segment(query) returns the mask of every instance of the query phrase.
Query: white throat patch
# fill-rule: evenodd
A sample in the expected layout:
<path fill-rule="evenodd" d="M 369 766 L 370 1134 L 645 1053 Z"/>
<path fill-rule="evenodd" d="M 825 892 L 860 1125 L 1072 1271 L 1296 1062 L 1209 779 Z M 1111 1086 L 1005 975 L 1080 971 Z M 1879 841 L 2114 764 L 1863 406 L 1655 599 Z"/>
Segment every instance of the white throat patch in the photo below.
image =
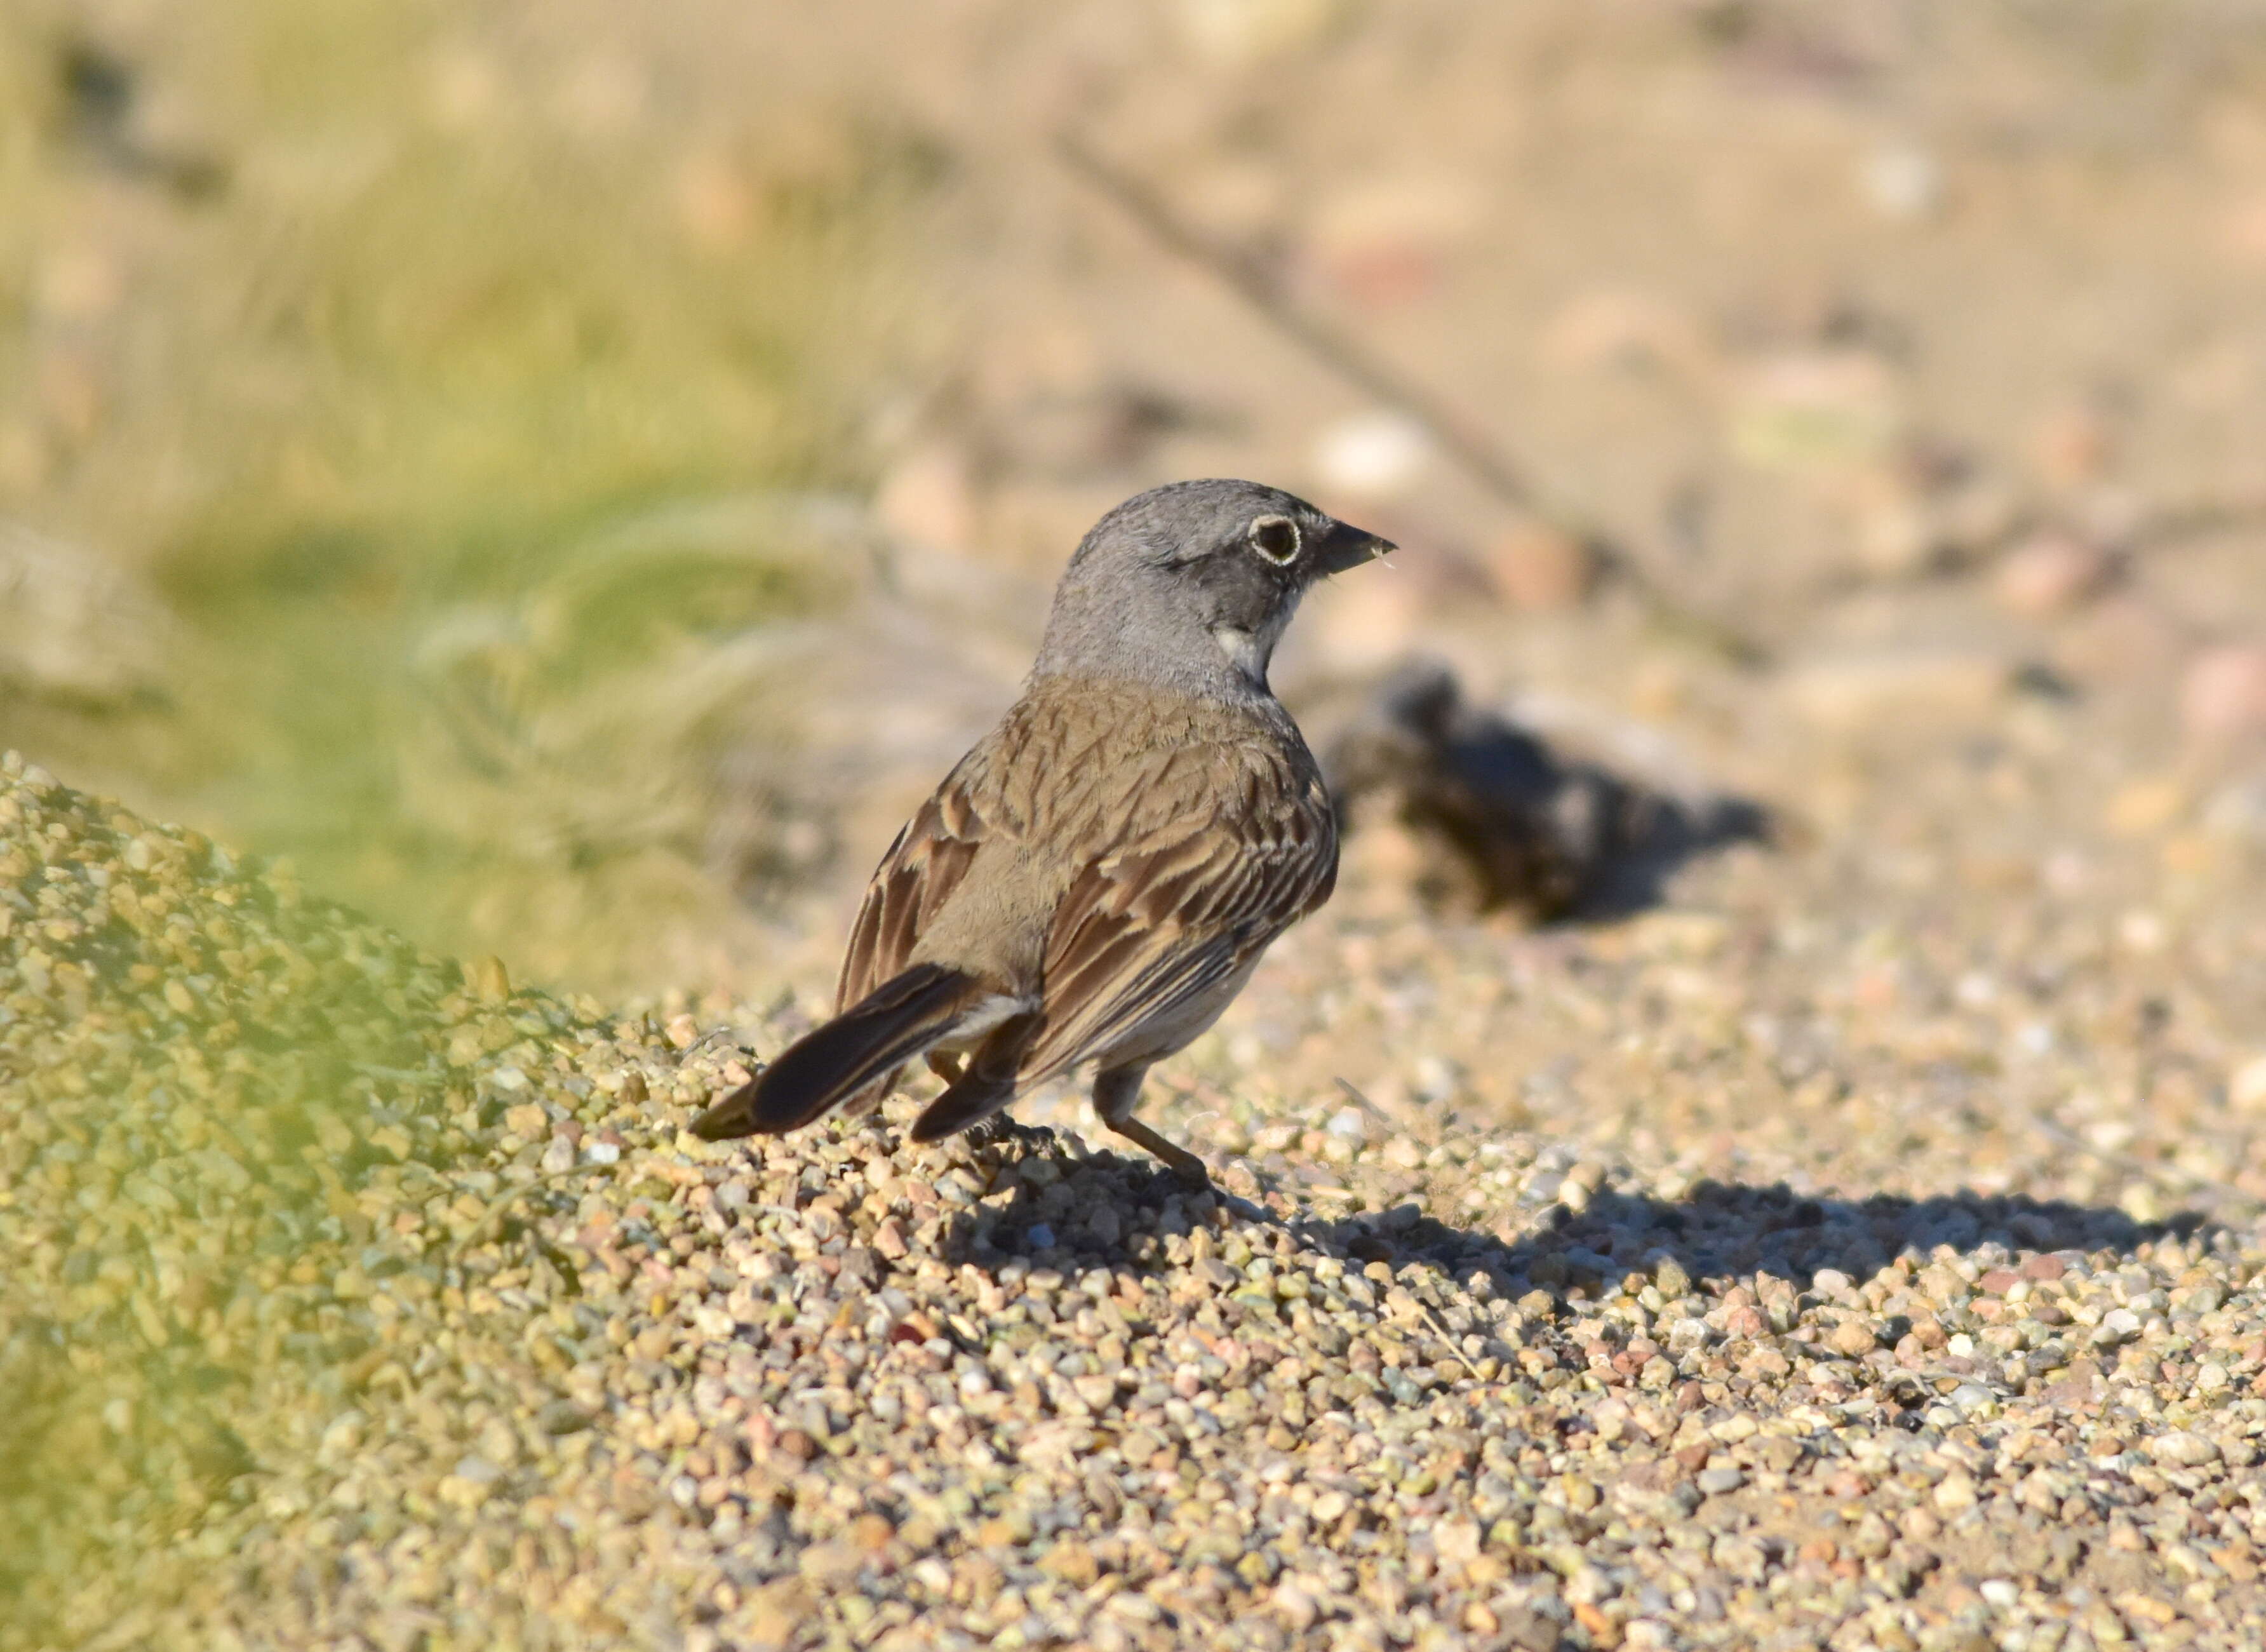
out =
<path fill-rule="evenodd" d="M 1272 652 L 1290 618 L 1287 612 L 1277 617 L 1273 623 L 1256 632 L 1225 625 L 1215 627 L 1211 633 L 1223 654 L 1241 675 L 1256 685 L 1264 685 Z"/>

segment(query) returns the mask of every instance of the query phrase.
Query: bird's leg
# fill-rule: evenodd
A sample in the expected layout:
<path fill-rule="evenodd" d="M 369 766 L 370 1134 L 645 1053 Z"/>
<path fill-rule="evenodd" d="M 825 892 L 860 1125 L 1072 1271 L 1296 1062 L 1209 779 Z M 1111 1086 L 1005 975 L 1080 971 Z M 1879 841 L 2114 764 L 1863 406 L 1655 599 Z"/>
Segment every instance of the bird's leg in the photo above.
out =
<path fill-rule="evenodd" d="M 1162 1161 L 1184 1184 L 1195 1191 L 1209 1191 L 1212 1185 L 1204 1161 L 1195 1154 L 1175 1144 L 1135 1118 L 1104 1121 L 1113 1132 L 1130 1140 Z"/>
<path fill-rule="evenodd" d="M 1209 1189 L 1211 1185 L 1207 1168 L 1199 1156 L 1172 1143 L 1130 1115 L 1146 1072 L 1146 1064 L 1105 1070 L 1096 1076 L 1093 1094 L 1094 1108 L 1107 1129 L 1140 1146 L 1166 1165 L 1185 1184 L 1196 1190 Z"/>
<path fill-rule="evenodd" d="M 981 1145 L 1014 1138 L 1024 1129 L 1004 1112 L 995 1113 L 969 1128 L 964 1134 L 970 1144 Z M 959 1084 L 966 1070 L 966 1059 L 961 1055 L 931 1051 L 925 1058 L 932 1071 L 949 1086 Z M 1050 1143 L 1052 1132 L 1039 1132 L 1040 1139 Z"/>

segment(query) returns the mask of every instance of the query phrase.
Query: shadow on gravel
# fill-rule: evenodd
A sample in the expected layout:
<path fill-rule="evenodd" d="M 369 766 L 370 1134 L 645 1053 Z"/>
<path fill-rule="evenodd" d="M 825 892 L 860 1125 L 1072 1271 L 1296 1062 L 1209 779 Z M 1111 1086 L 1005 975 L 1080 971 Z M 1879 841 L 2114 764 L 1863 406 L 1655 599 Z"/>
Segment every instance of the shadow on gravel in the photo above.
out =
<path fill-rule="evenodd" d="M 1341 1217 L 1272 1214 L 1223 1195 L 1190 1195 L 1168 1174 L 1135 1159 L 1105 1152 L 1086 1159 L 1056 1159 L 1060 1178 L 1039 1186 L 1025 1179 L 1005 1207 L 963 1217 L 947 1232 L 947 1259 L 994 1269 L 1015 1261 L 1070 1271 L 1091 1266 L 1151 1269 L 1163 1265 L 1162 1240 L 1208 1221 L 1218 1204 L 1283 1226 L 1310 1245 L 1358 1262 L 1427 1263 L 1463 1277 L 1476 1270 L 1489 1276 L 1496 1290 L 1519 1294 L 1538 1288 L 1567 1300 L 1597 1297 L 1634 1270 L 1654 1275 L 1670 1259 L 1692 1281 L 1721 1288 L 1765 1274 L 1809 1291 L 1826 1269 L 1861 1282 L 1900 1255 L 1926 1263 L 1941 1246 L 1989 1267 L 2018 1267 L 2028 1258 L 2065 1253 L 2132 1254 L 2141 1244 L 2169 1235 L 2188 1239 L 2208 1223 L 2199 1211 L 2142 1224 L 2117 1209 L 1964 1190 L 1919 1199 L 1883 1194 L 1862 1199 L 1804 1197 L 1783 1185 L 1700 1183 L 1680 1201 L 1599 1190 L 1579 1214 L 1558 1203 L 1535 1211 L 1525 1232 L 1455 1227 L 1408 1205 Z M 1021 1162 L 1052 1151 L 1032 1140 Z"/>
<path fill-rule="evenodd" d="M 1615 852 L 1601 863 L 1576 906 L 1563 915 L 1566 921 L 1604 924 L 1662 905 L 1670 881 L 1686 863 L 1741 844 L 1773 846 L 1780 842 L 1780 828 L 1765 806 L 1743 797 L 1714 798 L 1697 802 L 1638 794 L 1628 806 Z"/>
<path fill-rule="evenodd" d="M 1771 844 L 1779 836 L 1775 821 L 1762 805 L 1740 796 L 1680 796 L 1588 759 L 1565 754 L 1496 710 L 1466 700 L 1451 669 L 1434 660 L 1406 664 L 1385 680 L 1324 747 L 1324 767 L 1347 830 L 1389 817 L 1426 845 L 1415 893 L 1434 909 L 1523 910 L 1539 920 L 1605 921 L 1656 906 L 1674 873 L 1699 856 L 1742 844 Z"/>
<path fill-rule="evenodd" d="M 1810 1290 L 1824 1269 L 1863 1280 L 1900 1255 L 1924 1263 L 1939 1246 L 1989 1263 L 2011 1264 L 2028 1256 L 2068 1252 L 2132 1253 L 2140 1244 L 2171 1233 L 2185 1238 L 2205 1224 L 2200 1213 L 2180 1213 L 2161 1223 L 2139 1223 L 2118 1209 L 1962 1190 L 1919 1199 L 1883 1194 L 1859 1200 L 1802 1196 L 1785 1186 L 1702 1183 L 1677 1202 L 1601 1189 L 1581 1214 L 1553 1204 L 1531 1231 L 1509 1239 L 1448 1226 L 1407 1206 L 1366 1217 L 1306 1225 L 1329 1232 L 1349 1254 L 1371 1261 L 1415 1256 L 1453 1262 L 1458 1270 L 1476 1265 L 1566 1295 L 1593 1295 L 1635 1268 L 1649 1272 L 1670 1258 L 1693 1280 L 1725 1282 L 1765 1273 Z"/>

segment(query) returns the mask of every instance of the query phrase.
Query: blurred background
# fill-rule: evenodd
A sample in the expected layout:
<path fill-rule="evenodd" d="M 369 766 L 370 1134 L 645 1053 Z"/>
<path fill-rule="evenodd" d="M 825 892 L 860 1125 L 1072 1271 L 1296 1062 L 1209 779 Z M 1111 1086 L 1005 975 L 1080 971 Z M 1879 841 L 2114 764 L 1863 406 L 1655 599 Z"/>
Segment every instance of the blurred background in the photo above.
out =
<path fill-rule="evenodd" d="M 296 864 L 302 877 L 449 954 L 501 954 L 518 976 L 610 991 L 824 983 L 853 894 L 905 809 L 1012 695 L 1062 561 L 1099 512 L 1143 486 L 1195 474 L 1279 481 L 1407 546 L 1396 567 L 1319 595 L 1279 666 L 1279 685 L 1321 733 L 1385 669 L 1419 651 L 1451 662 L 1468 697 L 1673 797 L 1758 799 L 1789 828 L 1893 855 L 1904 820 L 1956 820 L 1964 853 L 2124 902 L 2208 905 L 2256 870 L 2266 802 L 2266 7 L 2232 4 L 1531 0 L 1517 7 L 1326 0 L 793 6 L 257 0 L 192 9 L 128 0 L 18 0 L 0 14 L 0 736 L 77 785 Z M 1389 883 L 1409 848 L 1381 831 L 1355 862 Z M 2067 832 L 2112 844 L 2103 883 Z"/>

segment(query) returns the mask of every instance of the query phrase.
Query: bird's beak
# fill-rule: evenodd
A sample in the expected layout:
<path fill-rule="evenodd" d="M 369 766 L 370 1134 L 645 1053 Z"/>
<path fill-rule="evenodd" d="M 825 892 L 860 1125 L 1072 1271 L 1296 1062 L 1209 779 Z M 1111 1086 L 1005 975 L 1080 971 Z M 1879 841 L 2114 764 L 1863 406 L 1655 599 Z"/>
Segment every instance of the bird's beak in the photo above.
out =
<path fill-rule="evenodd" d="M 1392 541 L 1339 522 L 1316 548 L 1313 565 L 1319 575 L 1328 576 L 1344 573 L 1390 554 L 1398 548 Z"/>

